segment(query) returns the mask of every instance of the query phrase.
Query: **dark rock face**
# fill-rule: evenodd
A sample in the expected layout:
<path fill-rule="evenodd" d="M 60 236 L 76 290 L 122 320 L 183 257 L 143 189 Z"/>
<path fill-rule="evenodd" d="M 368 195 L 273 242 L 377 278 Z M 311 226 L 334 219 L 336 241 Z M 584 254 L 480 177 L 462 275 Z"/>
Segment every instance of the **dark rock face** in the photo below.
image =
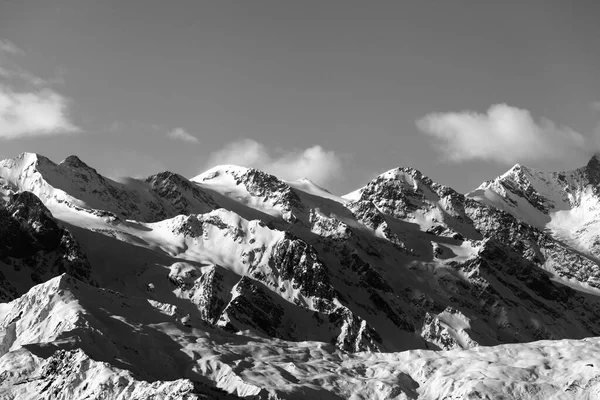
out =
<path fill-rule="evenodd" d="M 5 257 L 22 258 L 29 254 L 42 250 L 54 249 L 59 245 L 61 237 L 61 229 L 41 201 L 33 194 L 29 192 L 23 192 L 14 195 L 0 212 L 1 223 L 0 228 L 0 234 L 3 239 L 0 243 L 0 253 Z"/>
<path fill-rule="evenodd" d="M 335 296 L 335 291 L 330 282 L 330 279 L 326 267 L 319 259 L 315 251 L 305 242 L 286 233 L 286 237 L 278 243 L 273 252 L 271 260 L 273 270 L 277 271 L 283 280 L 291 282 L 294 289 L 299 289 L 302 294 L 307 297 L 314 297 L 318 299 L 318 311 L 326 311 L 332 307 L 331 302 Z"/>
<path fill-rule="evenodd" d="M 214 266 L 203 272 L 200 277 L 195 283 L 190 292 L 191 299 L 197 306 L 201 313 L 201 317 L 206 321 L 213 324 L 217 323 L 223 311 L 231 299 L 231 291 L 232 287 L 230 282 L 233 280 L 232 273 L 218 266 Z"/>
<path fill-rule="evenodd" d="M 588 181 L 592 186 L 597 188 L 600 184 L 600 155 L 596 153 L 590 160 L 584 169 L 583 173 L 584 173 Z"/>
<path fill-rule="evenodd" d="M 265 202 L 269 202 L 274 206 L 281 209 L 284 220 L 288 222 L 295 222 L 303 211 L 304 207 L 298 195 L 286 184 L 274 176 L 250 167 L 246 172 L 241 174 L 237 173 L 233 174 L 237 185 L 242 184 L 253 197 L 261 198 Z"/>
<path fill-rule="evenodd" d="M 276 304 L 271 297 L 267 289 L 253 280 L 247 277 L 243 277 L 236 286 L 235 291 L 235 297 L 229 303 L 225 309 L 218 324 L 220 326 L 227 330 L 235 332 L 243 329 L 247 327 L 251 327 L 272 337 L 285 339 L 289 339 L 289 333 L 280 329 L 283 324 L 284 309 L 280 304 Z"/>
<path fill-rule="evenodd" d="M 247 329 L 252 329 L 272 337 L 291 341 L 306 340 L 323 340 L 325 335 L 332 344 L 345 351 L 379 351 L 383 349 L 381 339 L 375 330 L 364 320 L 345 307 L 338 307 L 328 314 L 309 310 L 301 306 L 282 301 L 277 295 L 260 282 L 245 276 L 240 279 L 233 289 L 233 297 L 224 309 L 216 325 L 226 330 L 235 332 Z"/>
<path fill-rule="evenodd" d="M 8 202 L 0 207 L 0 261 L 17 272 L 26 269 L 29 273 L 30 284 L 25 284 L 26 289 L 51 277 L 66 273 L 91 284 L 91 268 L 87 259 L 76 240 L 66 229 L 59 226 L 49 211 L 35 195 L 29 192 L 21 192 L 11 196 Z M 21 294 L 15 288 L 8 280 L 3 280 L 4 289 L 0 294 L 5 301 L 10 300 Z"/>

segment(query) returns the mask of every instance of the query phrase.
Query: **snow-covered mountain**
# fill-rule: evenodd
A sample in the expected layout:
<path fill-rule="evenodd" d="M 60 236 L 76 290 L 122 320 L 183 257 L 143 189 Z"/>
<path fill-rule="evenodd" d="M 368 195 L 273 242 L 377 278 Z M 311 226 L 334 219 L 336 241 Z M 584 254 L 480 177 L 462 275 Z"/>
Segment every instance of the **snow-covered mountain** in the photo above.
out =
<path fill-rule="evenodd" d="M 380 175 L 347 196 L 338 197 L 308 180 L 289 182 L 258 170 L 228 165 L 214 168 L 190 180 L 168 171 L 144 179 L 110 180 L 72 155 L 59 164 L 34 153 L 0 161 L 0 273 L 0 301 L 13 301 L 0 305 L 0 370 L 0 393 L 7 398 L 83 398 L 103 392 L 109 398 L 201 398 L 205 397 L 304 398 L 310 395 L 369 398 L 466 398 L 472 396 L 538 398 L 580 398 L 599 390 L 594 361 L 568 371 L 557 357 L 569 357 L 574 364 L 586 362 L 598 345 L 595 340 L 571 341 L 600 335 L 600 269 L 597 254 L 600 160 L 595 156 L 587 166 L 573 172 L 544 173 L 519 166 L 465 196 L 409 168 L 397 168 Z M 482 376 L 475 372 L 484 365 L 493 371 Z M 517 371 L 510 366 L 515 357 L 521 360 Z M 570 346 L 579 349 L 568 356 Z"/>
<path fill-rule="evenodd" d="M 213 209 L 216 205 L 210 196 L 184 178 L 174 173 L 166 172 L 152 176 L 143 181 L 131 179 L 126 182 L 116 182 L 99 174 L 75 156 L 70 156 L 57 165 L 47 158 L 33 153 L 24 153 L 15 158 L 0 161 L 1 186 L 5 192 L 16 191 L 30 191 L 38 197 L 51 209 L 62 205 L 77 210 L 84 210 L 90 213 L 109 218 L 123 218 L 144 221 L 157 221 L 183 213 L 201 213 Z"/>
<path fill-rule="evenodd" d="M 518 165 L 496 179 L 486 182 L 467 196 L 480 202 L 505 211 L 520 220 L 543 231 L 558 242 L 580 254 L 580 258 L 574 258 L 569 262 L 555 262 L 551 257 L 545 261 L 545 268 L 561 277 L 584 283 L 596 288 L 600 287 L 600 226 L 600 155 L 595 155 L 586 166 L 573 171 L 553 172 L 545 172 Z"/>

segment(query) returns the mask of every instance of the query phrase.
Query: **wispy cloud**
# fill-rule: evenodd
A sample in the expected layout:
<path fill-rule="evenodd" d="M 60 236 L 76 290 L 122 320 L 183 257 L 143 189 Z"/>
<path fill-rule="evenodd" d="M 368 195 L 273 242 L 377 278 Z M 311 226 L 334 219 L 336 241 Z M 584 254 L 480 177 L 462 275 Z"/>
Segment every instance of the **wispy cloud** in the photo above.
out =
<path fill-rule="evenodd" d="M 174 140 L 179 140 L 190 143 L 199 143 L 199 139 L 187 132 L 185 129 L 179 127 L 172 130 L 167 133 L 167 137 Z"/>
<path fill-rule="evenodd" d="M 568 127 L 559 126 L 547 119 L 542 118 L 536 123 L 529 111 L 504 104 L 498 104 L 490 107 L 486 114 L 470 111 L 429 114 L 415 122 L 422 132 L 435 138 L 439 149 L 448 160 L 456 162 L 476 159 L 492 161 L 509 165 L 520 162 L 547 160 L 586 160 L 593 149 L 589 148 L 586 137 Z"/>
<path fill-rule="evenodd" d="M 251 139 L 243 139 L 228 144 L 221 149 L 213 153 L 209 156 L 206 168 L 221 164 L 231 164 L 256 168 L 272 174 L 284 179 L 293 180 L 306 177 L 320 184 L 325 184 L 340 176 L 342 171 L 342 161 L 333 151 L 325 151 L 321 146 L 316 145 L 303 150 L 285 151 L 274 151 L 268 148 L 263 144 Z"/>
<path fill-rule="evenodd" d="M 595 111 L 600 111 L 600 101 L 595 101 L 590 103 L 590 107 Z"/>
<path fill-rule="evenodd" d="M 4 53 L 13 54 L 24 54 L 24 51 L 19 48 L 13 43 L 7 40 L 0 40 L 0 52 Z"/>
<path fill-rule="evenodd" d="M 62 78 L 48 80 L 40 77 L 18 67 L 6 68 L 0 66 L 0 77 L 7 79 L 17 79 L 21 80 L 30 85 L 38 87 L 46 86 L 57 83 L 62 83 Z"/>
<path fill-rule="evenodd" d="M 7 87 L 0 86 L 0 138 L 7 139 L 77 132 L 81 130 L 70 121 L 68 114 L 68 100 L 59 94 L 49 89 L 28 93 L 15 93 Z"/>

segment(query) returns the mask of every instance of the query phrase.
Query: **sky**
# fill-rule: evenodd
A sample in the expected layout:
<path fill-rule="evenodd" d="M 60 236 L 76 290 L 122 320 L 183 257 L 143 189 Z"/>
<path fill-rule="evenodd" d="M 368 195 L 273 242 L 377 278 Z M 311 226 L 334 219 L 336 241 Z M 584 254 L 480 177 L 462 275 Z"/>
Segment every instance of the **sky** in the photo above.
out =
<path fill-rule="evenodd" d="M 380 173 L 399 166 L 412 166 L 439 182 L 466 193 L 518 163 L 545 170 L 573 169 L 584 164 L 600 146 L 600 23 L 600 2 L 583 0 L 475 1 L 232 0 L 206 1 L 182 1 L 0 0 L 0 158 L 13 157 L 24 151 L 40 153 L 57 162 L 74 153 L 104 175 L 144 177 L 168 169 L 190 178 L 215 165 L 228 163 L 256 167 L 286 179 L 309 178 L 339 195 L 353 190 Z"/>

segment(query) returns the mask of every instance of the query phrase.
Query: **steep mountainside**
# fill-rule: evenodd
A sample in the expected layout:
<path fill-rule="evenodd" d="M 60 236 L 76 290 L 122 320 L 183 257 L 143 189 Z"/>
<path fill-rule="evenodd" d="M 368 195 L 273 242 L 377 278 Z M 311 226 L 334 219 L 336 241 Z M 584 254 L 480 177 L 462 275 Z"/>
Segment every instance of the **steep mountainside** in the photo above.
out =
<path fill-rule="evenodd" d="M 559 370 L 541 374 L 548 381 L 532 383 L 544 353 L 535 340 L 553 339 L 562 342 L 551 355 L 564 354 L 563 346 L 581 346 L 581 358 L 598 345 L 593 341 L 571 342 L 564 340 L 600 336 L 600 271 L 594 245 L 600 162 L 597 157 L 578 171 L 552 174 L 517 167 L 466 196 L 438 183 L 410 168 L 394 168 L 341 198 L 307 180 L 288 182 L 258 170 L 233 166 L 218 166 L 190 180 L 167 171 L 142 180 L 110 181 L 73 155 L 59 164 L 33 153 L 0 162 L 0 187 L 4 204 L 0 206 L 0 301 L 13 301 L 0 306 L 1 363 L 15 372 L 0 376 L 0 392 L 13 399 L 31 392 L 48 397 L 61 391 L 63 398 L 93 396 L 104 387 L 112 398 L 143 398 L 153 393 L 159 398 L 201 398 L 205 396 L 246 396 L 260 398 L 300 398 L 324 390 L 343 398 L 358 390 L 364 398 L 430 398 L 457 390 L 458 398 L 479 392 L 494 398 L 500 395 L 539 398 L 570 386 L 566 399 L 597 390 L 592 369 L 572 370 L 577 387 L 556 379 Z M 456 369 L 456 384 L 433 375 L 428 363 L 450 369 L 455 356 L 489 361 L 500 375 L 513 373 L 502 366 L 512 346 L 478 350 L 479 346 L 521 343 L 535 355 L 522 357 L 528 373 L 495 385 L 490 379 L 468 377 Z M 74 380 L 60 370 L 60 365 L 70 365 L 82 380 Z M 333 379 L 333 363 L 359 369 L 353 372 L 338 369 Z M 456 352 L 396 352 L 415 349 L 451 350 Z M 107 377 L 101 384 L 89 377 L 96 374 Z M 386 363 L 406 366 L 393 371 Z"/>

